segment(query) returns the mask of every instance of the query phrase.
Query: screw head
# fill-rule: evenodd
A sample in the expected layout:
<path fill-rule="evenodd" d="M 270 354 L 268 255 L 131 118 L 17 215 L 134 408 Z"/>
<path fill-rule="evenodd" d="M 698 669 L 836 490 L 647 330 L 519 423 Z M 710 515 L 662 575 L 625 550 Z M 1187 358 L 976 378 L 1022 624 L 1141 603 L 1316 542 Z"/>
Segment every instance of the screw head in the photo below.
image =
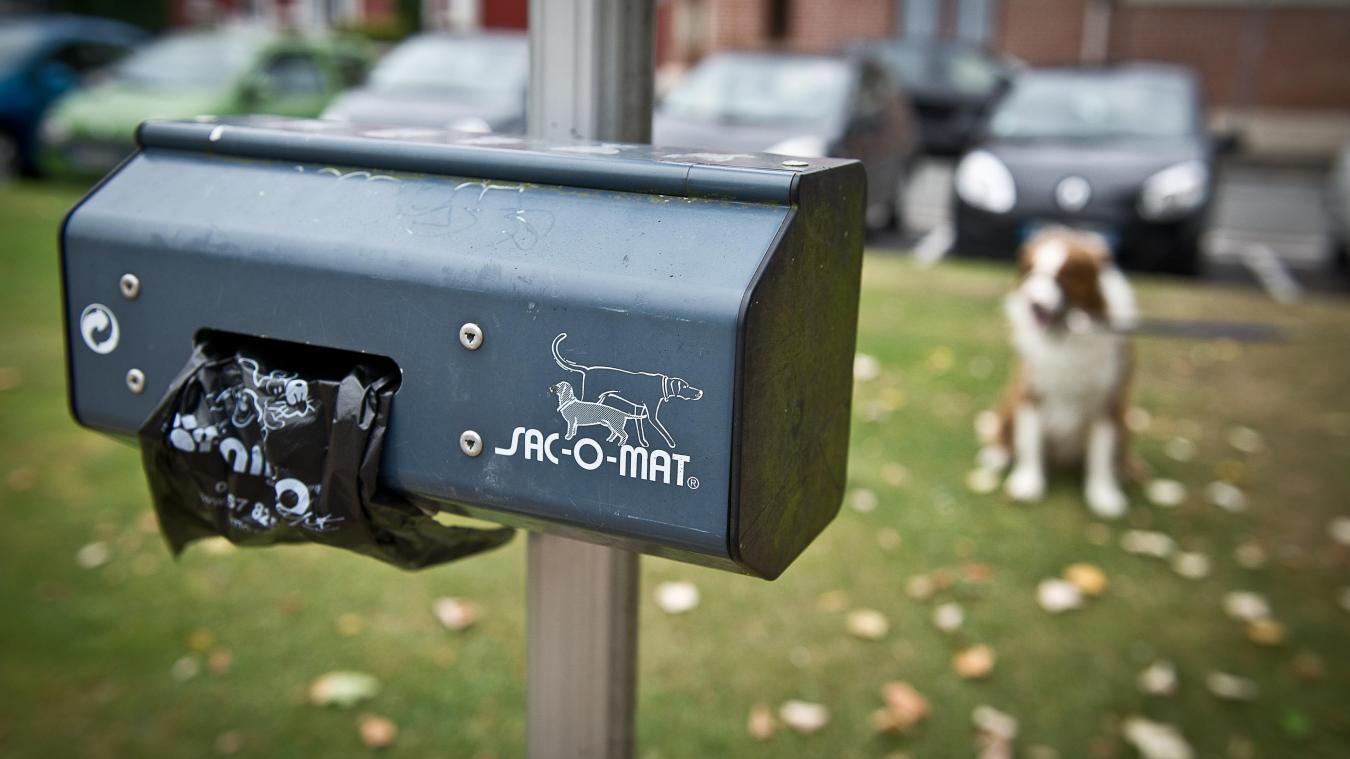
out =
<path fill-rule="evenodd" d="M 139 395 L 145 390 L 145 376 L 143 372 L 136 368 L 131 368 L 126 375 L 126 386 L 131 393 Z"/>
<path fill-rule="evenodd" d="M 465 349 L 473 351 L 478 349 L 483 343 L 484 338 L 482 329 L 475 323 L 469 322 L 461 326 L 458 333 L 460 343 Z"/>
<path fill-rule="evenodd" d="M 128 300 L 133 300 L 138 297 L 141 285 L 139 278 L 135 275 L 131 273 L 126 273 L 120 278 L 119 287 L 122 295 Z"/>
<path fill-rule="evenodd" d="M 476 431 L 470 430 L 465 430 L 460 437 L 460 449 L 463 454 L 470 457 L 476 457 L 481 454 L 483 447 L 481 436 Z"/>
<path fill-rule="evenodd" d="M 796 160 L 786 160 L 781 162 L 781 165 L 791 168 L 803 168 L 809 166 L 808 161 Z"/>

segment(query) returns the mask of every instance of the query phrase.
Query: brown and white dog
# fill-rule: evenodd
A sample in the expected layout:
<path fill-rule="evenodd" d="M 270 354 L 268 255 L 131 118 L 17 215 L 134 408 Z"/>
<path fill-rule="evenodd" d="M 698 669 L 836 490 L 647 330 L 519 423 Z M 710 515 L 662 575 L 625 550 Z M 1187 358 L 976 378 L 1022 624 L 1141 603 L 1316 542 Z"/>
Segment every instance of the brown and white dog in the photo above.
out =
<path fill-rule="evenodd" d="M 1115 264 L 1104 240 L 1098 235 L 1055 226 L 1036 234 L 1021 249 L 1019 285 L 1004 301 L 1018 363 L 993 429 L 988 430 L 982 465 L 1001 470 L 1011 462 L 1012 468 L 1003 486 L 1009 496 L 1019 501 L 1036 501 L 1044 495 L 1047 465 L 1081 463 L 1084 467 L 1084 495 L 1090 511 L 1103 518 L 1120 518 L 1129 506 L 1119 481 L 1127 460 L 1127 431 L 1123 423 L 1132 369 L 1132 348 L 1124 332 L 1134 325 L 1136 313 L 1133 291 Z"/>

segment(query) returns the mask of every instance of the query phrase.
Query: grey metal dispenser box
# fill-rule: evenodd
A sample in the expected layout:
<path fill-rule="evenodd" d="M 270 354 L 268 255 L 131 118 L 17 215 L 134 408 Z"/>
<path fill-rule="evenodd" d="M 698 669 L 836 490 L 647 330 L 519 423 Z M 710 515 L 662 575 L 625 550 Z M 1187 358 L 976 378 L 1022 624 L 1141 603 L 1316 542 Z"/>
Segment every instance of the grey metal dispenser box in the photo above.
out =
<path fill-rule="evenodd" d="M 862 166 L 852 161 L 700 153 L 629 145 L 533 142 L 520 138 L 423 130 L 356 131 L 327 122 L 255 119 L 234 123 L 146 123 L 139 131 L 140 150 L 92 191 L 67 217 L 61 234 L 70 402 L 76 420 L 94 429 L 129 436 L 142 425 L 203 334 L 214 331 L 377 355 L 395 361 L 403 377 L 392 407 L 381 472 L 383 486 L 439 502 L 449 511 L 770 578 L 778 576 L 836 514 L 845 484 L 865 194 Z"/>

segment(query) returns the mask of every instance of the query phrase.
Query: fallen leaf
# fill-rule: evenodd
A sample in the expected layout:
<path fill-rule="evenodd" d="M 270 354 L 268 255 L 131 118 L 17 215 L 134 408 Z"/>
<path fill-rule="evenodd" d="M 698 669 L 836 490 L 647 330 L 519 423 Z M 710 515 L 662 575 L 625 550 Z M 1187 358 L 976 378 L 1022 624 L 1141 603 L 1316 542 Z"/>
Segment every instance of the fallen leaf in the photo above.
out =
<path fill-rule="evenodd" d="M 968 489 L 977 494 L 983 495 L 993 493 L 998 489 L 1000 482 L 1000 472 L 989 468 L 977 468 L 969 471 L 966 476 L 965 483 Z"/>
<path fill-rule="evenodd" d="M 876 495 L 871 489 L 860 488 L 854 490 L 849 494 L 848 501 L 850 507 L 856 512 L 864 514 L 874 512 L 878 504 L 878 499 Z"/>
<path fill-rule="evenodd" d="M 1290 668 L 1298 679 L 1305 682 L 1312 682 L 1322 679 L 1325 673 L 1325 668 L 1321 658 L 1315 653 L 1308 651 L 1301 651 L 1290 660 Z"/>
<path fill-rule="evenodd" d="M 1328 532 L 1333 541 L 1342 546 L 1350 546 L 1350 517 L 1343 516 L 1332 519 L 1328 526 Z"/>
<path fill-rule="evenodd" d="M 756 704 L 751 709 L 747 721 L 747 733 L 753 738 L 760 741 L 769 740 L 777 729 L 776 721 L 769 706 L 764 704 Z"/>
<path fill-rule="evenodd" d="M 1216 480 L 1207 485 L 1205 491 L 1206 499 L 1211 503 L 1231 513 L 1238 513 L 1244 511 L 1246 507 L 1246 496 L 1241 489 L 1229 482 L 1221 480 Z"/>
<path fill-rule="evenodd" d="M 827 708 L 821 704 L 797 700 L 789 700 L 781 705 L 779 711 L 779 717 L 786 726 L 802 734 L 812 734 L 824 728 L 829 723 L 829 713 Z"/>
<path fill-rule="evenodd" d="M 1136 434 L 1142 434 L 1148 431 L 1152 422 L 1152 418 L 1150 414 L 1146 409 L 1139 407 L 1132 407 L 1127 410 L 1124 418 L 1125 424 L 1129 431 Z"/>
<path fill-rule="evenodd" d="M 669 614 L 681 614 L 692 610 L 700 604 L 700 594 L 697 586 L 690 582 L 684 581 L 675 581 L 659 583 L 655 590 L 655 598 L 657 606 L 663 611 Z"/>
<path fill-rule="evenodd" d="M 992 577 L 992 570 L 988 564 L 977 561 L 971 561 L 964 564 L 962 568 L 965 581 L 971 583 L 977 584 L 986 582 Z"/>
<path fill-rule="evenodd" d="M 6 482 L 10 489 L 16 492 L 25 492 L 30 490 L 36 485 L 36 473 L 33 469 L 26 467 L 21 467 L 13 469 L 9 472 L 6 478 Z"/>
<path fill-rule="evenodd" d="M 883 528 L 877 532 L 876 538 L 878 546 L 883 550 L 888 551 L 894 551 L 901 545 L 902 540 L 899 532 L 892 528 Z"/>
<path fill-rule="evenodd" d="M 390 719 L 380 716 L 366 713 L 359 718 L 358 729 L 361 741 L 366 748 L 377 749 L 386 748 L 394 743 L 398 739 L 398 726 Z"/>
<path fill-rule="evenodd" d="M 479 609 L 475 603 L 462 599 L 451 597 L 442 597 L 434 601 L 432 609 L 434 617 L 447 629 L 455 632 L 462 631 L 475 624 L 479 616 Z"/>
<path fill-rule="evenodd" d="M 1170 458 L 1176 461 L 1184 463 L 1193 460 L 1196 453 L 1196 446 L 1194 442 L 1188 438 L 1178 436 L 1171 439 L 1164 446 L 1164 453 Z"/>
<path fill-rule="evenodd" d="M 1120 541 L 1121 548 L 1128 553 L 1166 559 L 1176 550 L 1175 541 L 1169 536 L 1160 532 L 1134 529 L 1125 531 L 1121 536 Z"/>
<path fill-rule="evenodd" d="M 1174 556 L 1171 563 L 1172 568 L 1179 576 L 1189 579 L 1201 579 L 1209 575 L 1212 566 L 1207 556 L 1194 552 L 1181 552 Z"/>
<path fill-rule="evenodd" d="M 981 644 L 958 652 L 953 658 L 953 668 L 960 677 L 967 679 L 980 679 L 986 677 L 993 671 L 996 658 L 992 648 L 987 645 Z"/>
<path fill-rule="evenodd" d="M 1179 730 L 1172 725 L 1152 721 L 1136 715 L 1124 720 L 1122 724 L 1122 736 L 1139 752 L 1141 759 L 1192 759 L 1194 752 Z"/>
<path fill-rule="evenodd" d="M 898 487 L 904 484 L 908 481 L 910 474 L 908 468 L 903 465 L 896 462 L 889 462 L 881 467 L 880 473 L 883 480 L 889 485 L 893 487 Z"/>
<path fill-rule="evenodd" d="M 878 611 L 871 609 L 856 609 L 848 614 L 846 621 L 846 629 L 851 635 L 868 640 L 878 640 L 884 637 L 889 631 L 889 622 L 885 615 Z"/>
<path fill-rule="evenodd" d="M 311 703 L 322 706 L 333 705 L 349 708 L 360 702 L 374 697 L 380 691 L 380 682 L 374 677 L 365 673 L 350 671 L 336 671 L 325 674 L 311 683 L 308 694 Z"/>
<path fill-rule="evenodd" d="M 217 753 L 223 755 L 232 755 L 237 753 L 242 747 L 242 736 L 237 730 L 231 730 L 220 734 L 214 742 L 214 748 Z"/>
<path fill-rule="evenodd" d="M 1262 451 L 1265 447 L 1264 439 L 1258 431 L 1250 427 L 1242 426 L 1234 426 L 1227 431 L 1227 442 L 1233 449 L 1246 454 L 1253 454 Z"/>
<path fill-rule="evenodd" d="M 1258 686 L 1252 680 L 1223 672 L 1211 672 L 1206 677 L 1206 684 L 1211 693 L 1220 699 L 1235 701 L 1247 701 L 1254 700 L 1259 692 Z"/>
<path fill-rule="evenodd" d="M 1247 628 L 1247 637 L 1252 641 L 1260 645 L 1269 646 L 1279 646 L 1285 641 L 1286 633 L 1284 626 L 1279 622 L 1269 618 L 1259 618 L 1249 622 Z"/>
<path fill-rule="evenodd" d="M 106 543 L 100 541 L 86 544 L 77 551 L 76 558 L 76 563 L 81 569 L 90 570 L 96 569 L 104 565 L 110 560 L 112 555 L 110 546 Z"/>
<path fill-rule="evenodd" d="M 935 583 L 931 577 L 927 575 L 914 575 L 907 580 L 906 587 L 906 593 L 915 600 L 922 601 L 927 600 L 933 596 L 937 589 Z"/>
<path fill-rule="evenodd" d="M 817 606 L 821 611 L 830 612 L 837 612 L 842 611 L 848 607 L 849 599 L 847 592 L 839 589 L 822 592 L 817 599 Z"/>
<path fill-rule="evenodd" d="M 949 602 L 936 607 L 933 614 L 933 622 L 938 629 L 946 633 L 953 633 L 960 629 L 966 617 L 961 606 L 954 602 Z"/>
<path fill-rule="evenodd" d="M 359 634 L 363 631 L 365 623 L 363 619 L 359 614 L 349 612 L 339 615 L 335 624 L 338 633 L 344 637 L 353 637 Z"/>
<path fill-rule="evenodd" d="M 972 711 L 972 721 L 979 732 L 986 733 L 1003 740 L 1011 742 L 1017 736 L 1019 727 L 1018 722 L 1015 718 L 988 705 L 979 705 Z"/>
<path fill-rule="evenodd" d="M 929 369 L 938 374 L 943 374 L 950 370 L 954 363 L 954 353 L 951 348 L 944 346 L 938 346 L 931 350 L 926 359 L 926 364 Z"/>
<path fill-rule="evenodd" d="M 0 367 L 0 392 L 12 390 L 18 387 L 22 384 L 22 372 L 18 368 L 12 367 Z"/>
<path fill-rule="evenodd" d="M 1185 486 L 1176 480 L 1168 479 L 1153 479 L 1147 485 L 1145 489 L 1146 496 L 1150 502 L 1159 507 L 1172 508 L 1180 505 L 1186 500 L 1187 494 Z"/>
<path fill-rule="evenodd" d="M 929 704 L 925 697 L 908 683 L 901 681 L 892 681 L 883 685 L 881 691 L 884 707 L 880 712 L 881 716 L 873 715 L 873 726 L 877 729 L 898 734 L 906 732 L 929 715 Z"/>
<path fill-rule="evenodd" d="M 232 653 L 229 649 L 219 648 L 212 651 L 208 656 L 207 661 L 207 665 L 212 674 L 219 676 L 226 674 L 232 666 Z"/>
<path fill-rule="evenodd" d="M 874 379 L 879 376 L 881 369 L 881 364 L 876 358 L 867 354 L 859 353 L 855 355 L 853 367 L 853 373 L 855 380 L 862 381 L 869 381 Z"/>
<path fill-rule="evenodd" d="M 1259 543 L 1249 541 L 1236 546 L 1234 550 L 1234 559 L 1241 567 L 1252 570 L 1259 569 L 1266 565 L 1267 558 L 1265 550 Z"/>
<path fill-rule="evenodd" d="M 1060 613 L 1070 610 L 1080 608 L 1083 604 L 1083 598 L 1082 593 L 1078 586 L 1068 581 L 1055 578 L 1050 578 L 1039 582 L 1037 589 L 1037 602 L 1046 611 L 1052 613 Z"/>
<path fill-rule="evenodd" d="M 1137 686 L 1141 692 L 1154 696 L 1170 696 L 1175 694 L 1178 684 L 1178 676 L 1174 665 L 1169 660 L 1158 660 L 1140 672 L 1136 680 Z"/>
<path fill-rule="evenodd" d="M 197 652 L 204 652 L 210 649 L 213 645 L 215 641 L 214 635 L 207 628 L 196 628 L 189 633 L 186 639 L 186 642 L 189 648 Z"/>
<path fill-rule="evenodd" d="M 200 674 L 201 666 L 199 658 L 195 655 L 190 654 L 182 657 L 175 661 L 171 667 L 170 673 L 172 678 L 178 682 L 186 682 L 196 677 Z"/>
<path fill-rule="evenodd" d="M 1101 569 L 1091 563 L 1075 563 L 1065 568 L 1063 575 L 1066 580 L 1074 585 L 1085 594 L 1092 596 L 1100 596 L 1106 589 L 1108 585 L 1107 577 Z"/>
<path fill-rule="evenodd" d="M 1263 596 L 1250 591 L 1233 591 L 1226 594 L 1223 599 L 1223 607 L 1227 615 L 1232 618 L 1243 621 L 1250 622 L 1257 619 L 1269 617 L 1271 613 L 1269 605 Z"/>

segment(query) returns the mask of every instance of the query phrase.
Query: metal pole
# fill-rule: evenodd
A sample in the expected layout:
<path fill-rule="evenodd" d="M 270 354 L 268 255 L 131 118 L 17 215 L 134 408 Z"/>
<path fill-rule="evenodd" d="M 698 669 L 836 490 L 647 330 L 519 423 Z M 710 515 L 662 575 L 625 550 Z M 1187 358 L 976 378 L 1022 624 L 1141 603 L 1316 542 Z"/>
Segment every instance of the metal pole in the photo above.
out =
<path fill-rule="evenodd" d="M 527 596 L 527 749 L 531 759 L 568 758 L 625 759 L 633 754 L 637 648 L 638 556 L 633 553 L 549 535 L 530 534 L 528 549 Z M 649 142 L 653 83 L 653 4 L 648 0 L 531 0 L 529 10 L 531 69 L 528 116 L 530 136 L 557 139 L 575 138 L 635 142 Z"/>

